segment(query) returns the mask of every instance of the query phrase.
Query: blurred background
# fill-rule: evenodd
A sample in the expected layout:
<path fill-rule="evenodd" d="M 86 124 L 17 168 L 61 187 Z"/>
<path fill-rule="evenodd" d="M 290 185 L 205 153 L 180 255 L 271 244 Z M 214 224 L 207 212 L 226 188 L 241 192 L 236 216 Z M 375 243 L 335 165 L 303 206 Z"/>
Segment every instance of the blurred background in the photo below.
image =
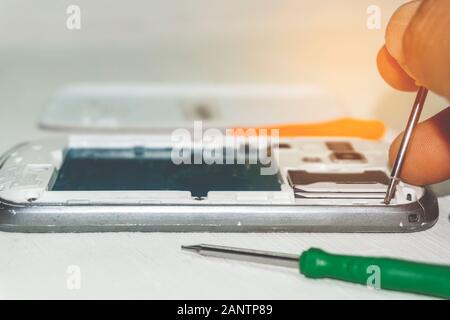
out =
<path fill-rule="evenodd" d="M 376 54 L 383 43 L 385 27 L 391 15 L 404 0 L 221 0 L 131 0 L 125 1 L 93 0 L 0 0 L 0 123 L 1 127 L 0 152 L 20 140 L 29 139 L 38 117 L 55 90 L 69 83 L 85 81 L 96 82 L 231 83 L 310 84 L 317 85 L 336 95 L 351 115 L 357 117 L 382 119 L 396 131 L 403 128 L 413 100 L 414 94 L 397 92 L 386 85 L 378 74 L 375 62 Z M 69 30 L 66 26 L 68 5 L 78 5 L 81 9 L 81 30 Z M 367 28 L 367 8 L 373 4 L 381 9 L 381 29 Z M 423 117 L 428 117 L 447 105 L 445 100 L 433 95 L 429 97 Z"/>

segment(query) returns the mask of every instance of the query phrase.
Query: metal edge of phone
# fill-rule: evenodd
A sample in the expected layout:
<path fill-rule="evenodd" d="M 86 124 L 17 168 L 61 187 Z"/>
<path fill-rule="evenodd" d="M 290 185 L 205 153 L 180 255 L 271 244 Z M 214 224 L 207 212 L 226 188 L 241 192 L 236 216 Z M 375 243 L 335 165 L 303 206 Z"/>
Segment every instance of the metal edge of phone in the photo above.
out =
<path fill-rule="evenodd" d="M 226 204 L 196 205 L 192 204 L 138 204 L 134 205 L 124 204 L 99 205 L 73 204 L 68 205 L 16 204 L 0 198 L 0 231 L 33 233 L 66 232 L 78 233 L 83 232 L 374 232 L 398 233 L 422 231 L 432 227 L 437 221 L 439 214 L 437 198 L 429 188 L 425 188 L 422 197 L 413 202 L 399 205 L 306 205 Z M 25 144 L 20 144 L 9 150 L 0 157 L 0 169 L 8 155 Z"/>
<path fill-rule="evenodd" d="M 0 231 L 17 232 L 132 232 L 295 232 L 413 232 L 425 230 L 433 226 L 438 218 L 438 205 L 436 196 L 427 187 L 423 196 L 415 202 L 401 205 L 383 206 L 303 205 L 210 205 L 206 206 L 196 205 L 81 205 L 53 206 L 33 205 L 19 206 L 0 200 Z"/>
<path fill-rule="evenodd" d="M 88 205 L 84 204 L 56 205 L 45 205 L 33 203 L 19 204 L 10 202 L 0 198 L 0 231 L 17 232 L 115 232 L 120 231 L 165 232 L 412 232 L 425 230 L 433 226 L 438 218 L 438 210 L 437 197 L 426 187 L 422 197 L 413 202 L 398 205 L 300 205 L 222 204 L 218 205 L 170 204 L 144 204 Z M 295 97 L 313 94 L 314 98 L 318 93 L 316 89 L 303 88 L 299 94 L 298 89 L 293 91 Z M 0 169 L 7 155 L 26 143 L 17 146 L 0 156 Z M 98 92 L 98 87 L 84 86 L 82 92 Z M 326 102 L 319 103 L 327 107 L 327 112 L 331 110 Z M 195 106 L 198 98 L 189 105 Z M 79 104 L 74 104 L 78 111 Z M 69 126 L 60 128 L 68 130 Z M 111 92 L 117 92 L 115 87 Z M 317 97 L 323 97 L 321 92 Z M 330 99 L 334 104 L 336 99 Z M 184 99 L 182 105 L 187 105 Z M 337 115 L 326 114 L 331 117 Z M 65 108 L 66 104 L 59 105 Z"/>

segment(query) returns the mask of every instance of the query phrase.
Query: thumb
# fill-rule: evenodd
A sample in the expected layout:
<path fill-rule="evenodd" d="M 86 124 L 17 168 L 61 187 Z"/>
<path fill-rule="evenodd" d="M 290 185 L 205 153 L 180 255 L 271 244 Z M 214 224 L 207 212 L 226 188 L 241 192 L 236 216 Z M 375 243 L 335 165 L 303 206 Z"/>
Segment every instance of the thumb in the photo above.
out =
<path fill-rule="evenodd" d="M 450 178 L 450 106 L 431 118 L 417 125 L 414 132 L 408 148 L 403 166 L 401 172 L 401 179 L 406 182 L 416 185 L 426 185 L 443 181 Z M 395 139 L 390 148 L 389 153 L 389 162 L 392 165 L 398 152 L 403 133 Z"/>

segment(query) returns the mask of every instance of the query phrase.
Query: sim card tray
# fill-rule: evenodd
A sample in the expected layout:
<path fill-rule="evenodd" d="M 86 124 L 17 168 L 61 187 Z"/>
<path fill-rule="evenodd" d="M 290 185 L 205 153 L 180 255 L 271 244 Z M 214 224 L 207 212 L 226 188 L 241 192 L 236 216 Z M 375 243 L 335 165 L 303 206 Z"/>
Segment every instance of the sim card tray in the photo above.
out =
<path fill-rule="evenodd" d="M 381 199 L 384 197 L 387 184 L 389 179 L 385 172 L 381 171 L 348 172 L 344 173 L 340 172 L 336 173 L 326 172 L 308 172 L 304 170 L 288 170 L 288 179 L 290 184 L 294 189 L 296 198 L 330 198 L 353 199 L 357 198 L 372 199 Z"/>

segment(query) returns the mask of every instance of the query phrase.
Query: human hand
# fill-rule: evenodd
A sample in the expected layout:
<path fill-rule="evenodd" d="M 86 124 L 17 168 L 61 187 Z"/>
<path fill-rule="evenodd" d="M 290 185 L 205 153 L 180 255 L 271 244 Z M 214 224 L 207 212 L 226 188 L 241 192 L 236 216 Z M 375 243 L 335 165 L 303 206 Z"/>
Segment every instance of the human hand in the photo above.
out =
<path fill-rule="evenodd" d="M 386 44 L 380 51 L 377 58 L 378 69 L 386 82 L 396 89 L 406 91 L 416 91 L 418 86 L 423 86 L 450 100 L 450 0 L 415 0 L 402 5 L 393 15 L 387 27 L 385 38 Z M 415 185 L 425 185 L 442 181 L 450 178 L 450 106 L 431 118 L 417 125 L 404 162 L 401 174 L 402 180 Z M 403 133 L 393 141 L 389 151 L 389 162 L 393 163 L 397 154 Z"/>

